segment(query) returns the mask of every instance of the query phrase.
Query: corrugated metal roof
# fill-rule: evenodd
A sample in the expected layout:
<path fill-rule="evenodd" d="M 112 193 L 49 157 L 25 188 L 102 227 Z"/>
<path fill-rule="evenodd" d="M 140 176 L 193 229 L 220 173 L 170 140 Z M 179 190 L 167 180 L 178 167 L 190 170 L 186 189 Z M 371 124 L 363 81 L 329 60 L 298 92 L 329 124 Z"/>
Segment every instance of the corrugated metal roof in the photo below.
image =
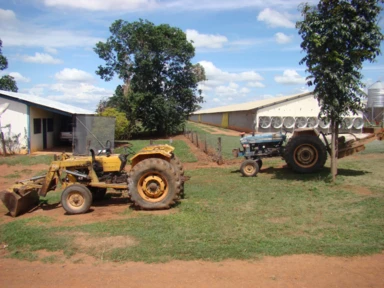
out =
<path fill-rule="evenodd" d="M 230 105 L 231 106 L 225 106 L 208 109 L 202 110 L 197 111 L 193 113 L 193 115 L 204 114 L 220 113 L 227 112 L 242 111 L 246 111 L 264 107 L 269 106 L 283 102 L 288 101 L 307 96 L 312 95 L 311 91 L 306 93 L 304 93 L 287 96 L 270 98 L 246 103 Z"/>
<path fill-rule="evenodd" d="M 20 101 L 38 105 L 39 106 L 47 107 L 51 109 L 60 111 L 71 114 L 85 114 L 90 115 L 95 114 L 95 112 L 70 105 L 56 101 L 45 98 L 30 94 L 26 94 L 18 93 L 7 91 L 0 90 L 0 96 L 2 95 L 7 96 L 11 98 L 13 98 L 17 101 Z"/>

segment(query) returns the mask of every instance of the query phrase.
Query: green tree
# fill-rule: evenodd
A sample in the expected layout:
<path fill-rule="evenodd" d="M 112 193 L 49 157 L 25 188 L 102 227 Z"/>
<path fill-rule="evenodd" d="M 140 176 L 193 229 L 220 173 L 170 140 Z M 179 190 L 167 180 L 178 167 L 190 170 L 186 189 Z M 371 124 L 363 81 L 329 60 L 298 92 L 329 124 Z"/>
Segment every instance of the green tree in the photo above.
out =
<path fill-rule="evenodd" d="M 128 138 L 127 137 L 129 123 L 124 113 L 120 112 L 116 109 L 111 107 L 107 107 L 98 115 L 103 116 L 110 117 L 114 117 L 116 118 L 115 127 L 115 139 L 119 139 L 119 140 Z"/>
<path fill-rule="evenodd" d="M 16 82 L 13 77 L 9 75 L 5 75 L 0 78 L 0 90 L 10 91 L 15 92 L 19 91 L 18 90 L 16 83 Z M 2 54 L 2 42 L 0 38 L 0 71 L 6 70 L 8 66 L 8 62 L 6 58 Z"/>
<path fill-rule="evenodd" d="M 161 135 L 175 133 L 185 121 L 190 113 L 196 110 L 197 104 L 204 102 L 200 92 L 197 88 L 197 82 L 206 79 L 203 67 L 191 64 L 191 60 L 194 56 L 194 47 L 186 38 L 185 33 L 180 29 L 164 24 L 155 26 L 152 22 L 142 20 L 130 23 L 122 20 L 117 20 L 110 27 L 111 36 L 104 42 L 97 43 L 94 49 L 101 59 L 105 60 L 105 66 L 100 65 L 96 72 L 103 80 L 110 81 L 115 75 L 123 81 L 123 85 L 117 88 L 115 95 L 110 99 L 110 104 L 125 112 L 131 123 L 131 130 L 138 120 L 146 131 L 157 131 Z"/>
<path fill-rule="evenodd" d="M 362 110 L 362 99 L 365 95 L 361 88 L 363 87 L 361 69 L 365 61 L 373 62 L 380 53 L 380 46 L 383 36 L 377 23 L 379 15 L 382 9 L 379 5 L 384 0 L 321 0 L 316 6 L 312 6 L 307 3 L 301 6 L 301 12 L 304 20 L 295 23 L 303 40 L 300 47 L 306 52 L 306 56 L 301 60 L 300 64 L 306 63 L 308 73 L 307 82 L 309 86 L 314 85 L 314 93 L 321 107 L 321 115 L 330 120 L 332 133 L 332 175 L 334 180 L 337 174 L 337 147 L 338 127 L 343 118 L 349 111 L 356 113 Z"/>

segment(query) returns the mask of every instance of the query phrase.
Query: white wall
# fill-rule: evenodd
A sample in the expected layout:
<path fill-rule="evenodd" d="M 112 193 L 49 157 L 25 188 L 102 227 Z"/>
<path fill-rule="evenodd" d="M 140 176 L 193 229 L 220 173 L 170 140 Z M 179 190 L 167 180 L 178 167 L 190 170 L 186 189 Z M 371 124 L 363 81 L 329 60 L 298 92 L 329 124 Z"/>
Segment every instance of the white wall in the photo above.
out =
<path fill-rule="evenodd" d="M 11 138 L 20 134 L 18 137 L 20 145 L 17 149 L 22 151 L 14 151 L 18 153 L 21 152 L 26 152 L 28 143 L 27 138 L 28 137 L 27 133 L 28 129 L 27 125 L 28 121 L 27 109 L 27 105 L 25 104 L 10 100 L 0 97 L 0 105 L 5 103 L 9 103 L 8 109 L 1 116 L 1 128 L 8 125 L 10 126 L 2 129 L 3 134 L 6 139 L 10 137 Z"/>
<path fill-rule="evenodd" d="M 320 111 L 320 107 L 317 98 L 316 100 L 312 94 L 307 96 L 303 97 L 286 102 L 281 103 L 268 107 L 257 110 L 257 117 L 266 116 L 279 116 L 283 117 L 287 116 L 298 117 L 302 116 L 305 117 L 317 117 Z M 349 116 L 353 117 L 353 114 L 349 112 Z M 362 112 L 358 114 L 361 118 Z"/>
<path fill-rule="evenodd" d="M 269 107 L 263 108 L 258 110 L 257 115 L 258 117 L 263 116 L 288 116 L 297 117 L 302 116 L 313 117 L 311 116 L 317 117 L 320 111 L 320 107 L 316 99 L 312 95 L 308 95 L 308 96 L 286 102 L 280 103 Z"/>

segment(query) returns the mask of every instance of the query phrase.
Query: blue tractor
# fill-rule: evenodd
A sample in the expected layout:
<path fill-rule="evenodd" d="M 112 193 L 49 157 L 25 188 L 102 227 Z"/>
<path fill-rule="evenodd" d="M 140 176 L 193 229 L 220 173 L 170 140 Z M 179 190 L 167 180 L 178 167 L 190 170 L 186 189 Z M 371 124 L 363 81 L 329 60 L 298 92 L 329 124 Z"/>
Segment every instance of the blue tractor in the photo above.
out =
<path fill-rule="evenodd" d="M 310 128 L 305 129 L 297 129 L 288 141 L 286 135 L 280 132 L 276 133 L 267 133 L 246 135 L 242 133 L 240 141 L 242 148 L 238 149 L 233 149 L 233 153 L 235 157 L 243 157 L 245 158 L 240 167 L 240 171 L 243 176 L 250 177 L 254 176 L 258 173 L 262 166 L 262 159 L 268 157 L 283 157 L 289 167 L 291 167 L 295 172 L 304 173 L 310 173 L 315 172 L 324 167 L 327 157 L 328 146 L 319 138 L 320 134 L 316 129 Z"/>

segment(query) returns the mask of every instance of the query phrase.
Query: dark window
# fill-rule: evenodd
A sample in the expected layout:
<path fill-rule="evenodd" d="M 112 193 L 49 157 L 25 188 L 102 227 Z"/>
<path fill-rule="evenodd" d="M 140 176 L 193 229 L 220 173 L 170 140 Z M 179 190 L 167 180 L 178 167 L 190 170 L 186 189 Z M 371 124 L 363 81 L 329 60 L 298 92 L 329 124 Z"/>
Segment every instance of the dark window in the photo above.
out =
<path fill-rule="evenodd" d="M 41 119 L 39 118 L 35 118 L 34 120 L 33 118 L 34 130 L 34 134 L 40 134 L 41 132 Z"/>
<path fill-rule="evenodd" d="M 53 127 L 53 120 L 52 118 L 48 118 L 47 121 L 47 132 L 53 132 L 54 128 Z"/>

